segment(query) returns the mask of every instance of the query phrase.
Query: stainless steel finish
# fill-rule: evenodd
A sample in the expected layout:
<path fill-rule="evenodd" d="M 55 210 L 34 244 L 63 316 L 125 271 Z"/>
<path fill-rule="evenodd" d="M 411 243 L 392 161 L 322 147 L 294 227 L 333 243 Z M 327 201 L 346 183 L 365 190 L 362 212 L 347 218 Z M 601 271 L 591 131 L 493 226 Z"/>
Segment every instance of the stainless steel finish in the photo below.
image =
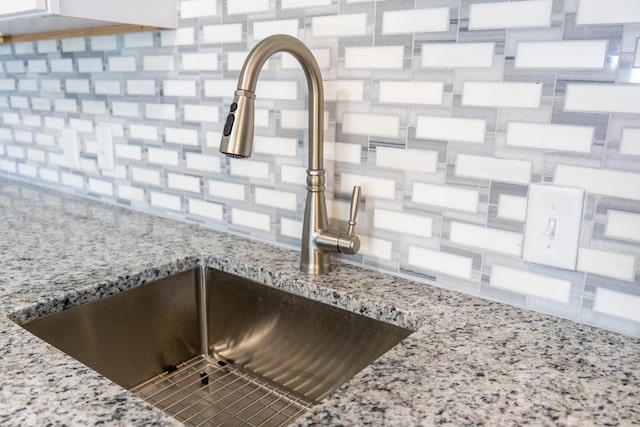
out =
<path fill-rule="evenodd" d="M 215 269 L 198 268 L 147 284 L 25 324 L 25 328 L 124 387 L 131 389 L 161 375 L 160 379 L 173 378 L 180 370 L 183 363 L 197 357 L 219 361 L 260 383 L 266 383 L 284 393 L 298 397 L 308 403 L 319 401 L 408 335 L 410 331 L 402 328 L 270 287 Z"/>
<path fill-rule="evenodd" d="M 287 52 L 294 56 L 301 65 L 307 80 L 309 96 L 309 157 L 307 173 L 307 191 L 301 248 L 301 271 L 310 274 L 322 274 L 330 271 L 330 254 L 337 252 L 356 254 L 360 247 L 360 240 L 354 233 L 355 217 L 350 218 L 349 233 L 342 233 L 329 227 L 325 198 L 325 172 L 323 168 L 324 118 L 324 105 L 322 77 L 316 61 L 309 49 L 296 38 L 285 35 L 273 35 L 259 42 L 249 54 L 242 67 L 234 100 L 231 105 L 220 146 L 221 152 L 233 157 L 247 157 L 251 155 L 253 139 L 253 102 L 259 74 L 265 62 L 277 52 Z M 357 213 L 357 206 L 354 211 L 352 204 L 352 213 Z"/>

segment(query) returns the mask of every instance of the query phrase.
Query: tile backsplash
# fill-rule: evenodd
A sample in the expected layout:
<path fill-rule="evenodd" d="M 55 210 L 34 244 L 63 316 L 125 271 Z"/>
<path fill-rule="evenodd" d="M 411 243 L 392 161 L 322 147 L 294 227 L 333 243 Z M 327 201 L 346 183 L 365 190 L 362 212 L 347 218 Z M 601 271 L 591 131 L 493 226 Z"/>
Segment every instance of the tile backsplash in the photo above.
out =
<path fill-rule="evenodd" d="M 257 87 L 255 154 L 248 160 L 222 158 L 217 151 L 224 121 L 244 58 L 257 41 L 277 32 L 299 37 L 311 48 L 322 71 L 326 95 L 325 148 L 329 216 L 344 226 L 352 185 L 362 185 L 364 197 L 357 229 L 362 236 L 362 252 L 348 260 L 399 275 L 640 337 L 640 283 L 637 260 L 640 255 L 640 2 L 633 0 L 541 0 L 507 1 L 465 0 L 183 0 L 179 2 L 180 26 L 178 30 L 41 41 L 0 45 L 0 174 L 46 185 L 149 212 L 198 223 L 295 248 L 299 245 L 305 194 L 307 86 L 299 66 L 289 54 L 278 54 L 266 64 Z M 525 262 L 522 253 L 529 187 L 533 183 L 584 188 L 585 194 L 576 272 Z M 98 132 L 111 133 L 115 143 L 114 168 L 97 164 Z"/>

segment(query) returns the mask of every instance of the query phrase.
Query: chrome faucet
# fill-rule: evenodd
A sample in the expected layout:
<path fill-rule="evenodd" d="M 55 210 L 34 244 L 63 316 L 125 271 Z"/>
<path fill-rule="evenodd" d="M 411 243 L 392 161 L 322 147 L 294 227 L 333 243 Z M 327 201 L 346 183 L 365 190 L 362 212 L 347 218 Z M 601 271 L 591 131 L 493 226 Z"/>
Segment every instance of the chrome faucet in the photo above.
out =
<path fill-rule="evenodd" d="M 255 91 L 259 74 L 265 62 L 276 52 L 286 52 L 292 54 L 300 63 L 307 79 L 309 91 L 309 162 L 307 172 L 307 191 L 301 248 L 301 271 L 310 274 L 322 274 L 330 271 L 330 254 L 338 252 L 348 254 L 356 254 L 360 247 L 360 241 L 354 230 L 360 201 L 360 187 L 354 187 L 347 232 L 329 228 L 324 191 L 325 187 L 325 172 L 323 168 L 324 106 L 322 77 L 316 61 L 309 49 L 299 39 L 286 35 L 273 35 L 259 42 L 247 56 L 240 73 L 237 89 L 227 117 L 220 146 L 220 152 L 235 158 L 245 158 L 251 156 L 254 130 L 254 107 Z"/>

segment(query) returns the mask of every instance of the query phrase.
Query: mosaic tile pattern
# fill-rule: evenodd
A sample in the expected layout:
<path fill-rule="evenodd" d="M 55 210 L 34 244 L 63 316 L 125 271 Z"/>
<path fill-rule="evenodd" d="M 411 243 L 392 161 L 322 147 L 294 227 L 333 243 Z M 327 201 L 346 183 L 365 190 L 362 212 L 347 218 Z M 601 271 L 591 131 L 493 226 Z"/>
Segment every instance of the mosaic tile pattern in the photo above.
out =
<path fill-rule="evenodd" d="M 306 83 L 294 59 L 286 54 L 275 56 L 262 71 L 256 99 L 256 138 L 253 158 L 244 161 L 218 156 L 219 139 L 239 71 L 248 51 L 261 39 L 281 32 L 299 37 L 312 49 L 324 76 L 326 97 L 326 151 L 330 218 L 344 227 L 352 185 L 362 185 L 364 194 L 358 228 L 363 237 L 363 249 L 351 261 L 438 285 L 630 334 L 640 335 L 640 291 L 637 261 L 640 250 L 640 5 L 626 0 L 529 0 L 519 1 L 437 0 L 255 0 L 242 2 L 184 0 L 180 2 L 180 27 L 176 30 L 0 45 L 0 174 L 42 184 L 154 213 L 297 248 L 305 195 L 306 141 Z M 576 272 L 527 263 L 521 257 L 529 184 L 538 182 L 586 189 Z M 115 143 L 115 168 L 109 169 L 98 163 L 98 132 L 111 133 Z"/>

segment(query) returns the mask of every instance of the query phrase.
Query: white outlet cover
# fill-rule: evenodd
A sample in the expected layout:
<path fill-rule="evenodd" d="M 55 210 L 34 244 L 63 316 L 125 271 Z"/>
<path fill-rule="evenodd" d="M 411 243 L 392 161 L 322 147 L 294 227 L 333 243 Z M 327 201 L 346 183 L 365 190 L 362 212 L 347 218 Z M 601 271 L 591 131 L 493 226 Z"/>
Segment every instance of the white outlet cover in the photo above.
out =
<path fill-rule="evenodd" d="M 99 170 L 100 169 L 113 171 L 115 167 L 114 152 L 112 129 L 106 126 L 96 126 L 97 160 Z"/>
<path fill-rule="evenodd" d="M 575 270 L 580 233 L 584 195 L 584 189 L 578 188 L 539 184 L 531 184 L 529 189 L 523 255 L 525 261 L 571 270 Z"/>

